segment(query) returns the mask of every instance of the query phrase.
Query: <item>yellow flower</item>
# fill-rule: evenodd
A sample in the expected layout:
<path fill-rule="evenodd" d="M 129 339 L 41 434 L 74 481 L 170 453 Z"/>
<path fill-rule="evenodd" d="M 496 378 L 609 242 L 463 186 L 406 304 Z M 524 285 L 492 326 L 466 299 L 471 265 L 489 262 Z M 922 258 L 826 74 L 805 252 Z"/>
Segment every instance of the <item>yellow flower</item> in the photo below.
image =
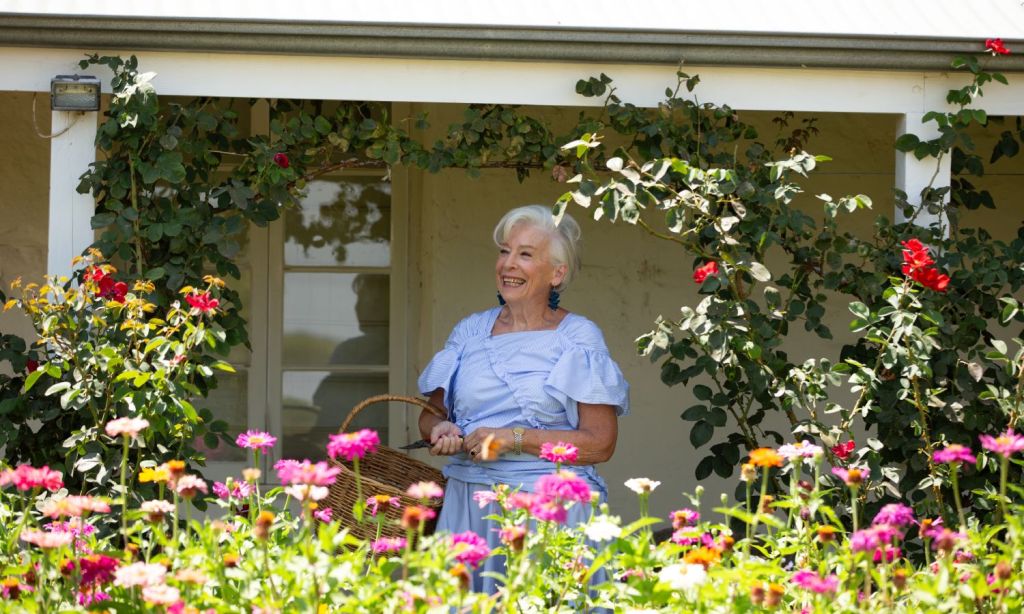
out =
<path fill-rule="evenodd" d="M 4 304 L 3 311 L 7 311 L 16 306 L 18 302 L 17 299 L 10 299 Z"/>
<path fill-rule="evenodd" d="M 218 287 L 225 287 L 225 282 L 221 279 L 217 277 L 211 275 L 207 275 L 203 277 L 205 283 Z"/>
<path fill-rule="evenodd" d="M 152 293 L 155 289 L 154 283 L 148 280 L 136 280 L 133 286 L 133 291 L 140 293 Z"/>
<path fill-rule="evenodd" d="M 139 479 L 141 483 L 155 482 L 160 483 L 168 482 L 171 476 L 169 470 L 165 464 L 158 467 L 146 467 L 140 472 Z"/>
<path fill-rule="evenodd" d="M 721 554 L 717 549 L 705 547 L 700 547 L 686 553 L 684 557 L 684 562 L 690 564 L 697 564 L 701 565 L 706 569 L 711 565 L 719 562 L 721 558 Z"/>
<path fill-rule="evenodd" d="M 776 450 L 769 448 L 759 448 L 750 452 L 750 463 L 756 466 L 763 467 L 781 467 L 783 463 L 783 458 Z"/>
<path fill-rule="evenodd" d="M 10 287 L 11 289 L 15 289 L 20 288 L 22 284 L 22 280 L 21 276 L 19 276 L 10 282 Z"/>

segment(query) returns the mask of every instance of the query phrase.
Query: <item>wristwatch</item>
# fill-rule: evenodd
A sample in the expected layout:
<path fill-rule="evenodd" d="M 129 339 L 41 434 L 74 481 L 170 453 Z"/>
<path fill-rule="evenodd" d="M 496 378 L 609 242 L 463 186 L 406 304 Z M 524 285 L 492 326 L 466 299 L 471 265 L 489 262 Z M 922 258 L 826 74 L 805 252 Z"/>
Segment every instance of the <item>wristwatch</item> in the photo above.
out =
<path fill-rule="evenodd" d="M 523 436 L 526 430 L 522 427 L 516 427 L 512 429 L 513 435 L 513 455 L 522 455 Z"/>

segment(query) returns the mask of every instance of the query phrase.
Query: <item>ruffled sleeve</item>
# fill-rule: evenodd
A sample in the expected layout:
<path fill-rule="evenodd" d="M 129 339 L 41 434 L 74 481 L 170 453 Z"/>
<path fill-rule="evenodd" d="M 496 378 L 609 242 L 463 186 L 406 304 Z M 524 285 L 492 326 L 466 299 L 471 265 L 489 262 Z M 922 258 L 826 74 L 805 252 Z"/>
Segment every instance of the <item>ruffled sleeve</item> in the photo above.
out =
<path fill-rule="evenodd" d="M 446 408 L 450 410 L 454 407 L 453 388 L 453 380 L 460 364 L 463 348 L 467 340 L 471 338 L 479 324 L 480 314 L 475 314 L 460 321 L 453 329 L 445 345 L 433 358 L 420 375 L 417 382 L 420 392 L 425 395 L 429 395 L 439 388 L 444 389 L 444 403 Z"/>
<path fill-rule="evenodd" d="M 619 367 L 611 357 L 598 327 L 583 317 L 582 322 L 565 330 L 564 338 L 566 342 L 564 351 L 552 369 L 544 384 L 544 391 L 559 402 L 565 409 L 570 422 L 574 427 L 578 427 L 578 414 L 577 403 L 613 405 L 619 417 L 629 414 L 629 387 Z"/>

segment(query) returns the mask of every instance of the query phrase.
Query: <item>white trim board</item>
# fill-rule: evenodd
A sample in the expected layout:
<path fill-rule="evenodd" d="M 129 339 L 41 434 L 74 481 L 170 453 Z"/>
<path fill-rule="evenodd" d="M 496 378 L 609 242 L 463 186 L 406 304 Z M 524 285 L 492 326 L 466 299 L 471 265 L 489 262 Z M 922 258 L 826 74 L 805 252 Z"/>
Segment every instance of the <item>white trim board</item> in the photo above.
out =
<path fill-rule="evenodd" d="M 655 106 L 663 97 L 665 88 L 675 84 L 674 67 L 644 65 L 550 62 L 472 61 L 160 52 L 147 52 L 138 54 L 141 70 L 157 72 L 154 84 L 159 94 L 283 98 L 588 106 L 600 105 L 600 99 L 577 96 L 573 88 L 578 79 L 605 73 L 613 78 L 621 98 L 641 106 Z M 943 108 L 946 90 L 967 81 L 963 74 L 780 68 L 686 67 L 688 73 L 702 75 L 696 94 L 700 100 L 726 104 L 742 110 L 890 113 L 922 112 Z M 0 90 L 47 91 L 53 75 L 81 72 L 76 65 L 86 52 L 73 50 L 0 47 L 0 61 L 6 68 L 0 76 Z M 1010 85 L 990 84 L 981 106 L 994 115 L 1024 115 L 1024 76 L 1010 75 Z M 94 67 L 89 72 L 108 82 L 109 73 Z M 127 57 L 128 52 L 109 52 Z"/>

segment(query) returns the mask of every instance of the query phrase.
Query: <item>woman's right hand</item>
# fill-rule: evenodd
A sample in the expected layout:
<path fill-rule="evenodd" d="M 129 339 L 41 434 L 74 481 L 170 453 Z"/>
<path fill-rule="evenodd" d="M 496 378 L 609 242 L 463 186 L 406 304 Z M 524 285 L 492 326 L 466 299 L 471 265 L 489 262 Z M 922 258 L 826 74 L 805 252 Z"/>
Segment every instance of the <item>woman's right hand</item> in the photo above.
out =
<path fill-rule="evenodd" d="M 441 421 L 432 428 L 429 440 L 432 446 L 429 452 L 432 455 L 452 455 L 462 452 L 463 444 L 462 432 L 457 425 L 449 421 Z"/>

